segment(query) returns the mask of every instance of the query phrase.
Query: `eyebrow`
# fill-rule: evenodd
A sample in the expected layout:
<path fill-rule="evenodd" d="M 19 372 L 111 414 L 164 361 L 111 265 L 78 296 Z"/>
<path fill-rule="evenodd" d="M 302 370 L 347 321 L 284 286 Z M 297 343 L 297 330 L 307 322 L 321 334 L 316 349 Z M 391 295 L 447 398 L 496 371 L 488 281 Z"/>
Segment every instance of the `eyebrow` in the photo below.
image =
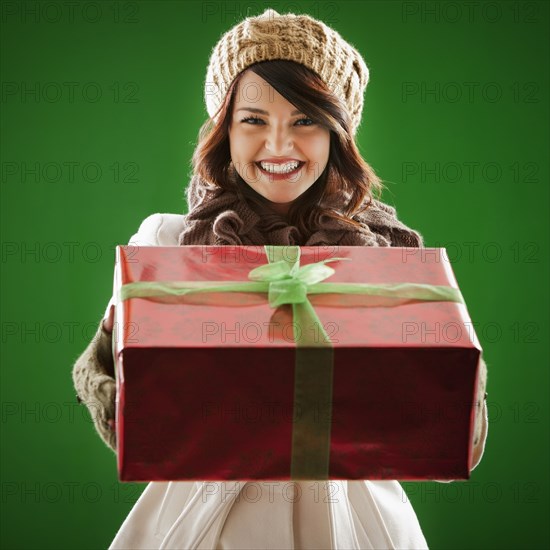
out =
<path fill-rule="evenodd" d="M 235 112 L 242 111 L 247 111 L 259 114 L 268 115 L 270 114 L 266 111 L 261 109 L 249 107 L 244 107 L 236 110 Z M 291 113 L 291 116 L 298 115 L 296 114 L 301 114 L 301 111 L 297 110 L 296 110 Z"/>

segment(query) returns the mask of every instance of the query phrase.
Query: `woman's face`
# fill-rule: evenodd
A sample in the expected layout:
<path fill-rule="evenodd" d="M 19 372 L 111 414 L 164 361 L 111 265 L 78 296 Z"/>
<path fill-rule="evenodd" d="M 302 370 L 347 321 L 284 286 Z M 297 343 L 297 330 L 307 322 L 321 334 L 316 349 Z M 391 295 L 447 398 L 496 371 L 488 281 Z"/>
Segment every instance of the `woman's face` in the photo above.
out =
<path fill-rule="evenodd" d="M 273 203 L 273 209 L 282 214 L 286 214 L 291 203 L 313 185 L 325 168 L 328 162 L 330 146 L 330 130 L 315 123 L 300 112 L 263 79 L 251 71 L 246 71 L 239 83 L 235 98 L 229 131 L 230 153 L 232 161 L 238 173 L 248 185 L 261 195 Z M 260 165 L 260 161 L 265 161 L 264 170 Z M 300 163 L 296 169 L 296 160 Z"/>

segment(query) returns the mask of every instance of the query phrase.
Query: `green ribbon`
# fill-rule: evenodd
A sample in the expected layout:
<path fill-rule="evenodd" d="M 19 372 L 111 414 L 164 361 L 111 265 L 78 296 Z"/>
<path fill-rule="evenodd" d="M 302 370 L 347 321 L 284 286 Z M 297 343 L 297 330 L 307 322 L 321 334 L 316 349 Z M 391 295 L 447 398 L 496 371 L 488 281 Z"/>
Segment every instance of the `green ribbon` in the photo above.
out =
<path fill-rule="evenodd" d="M 445 301 L 465 303 L 459 289 L 445 286 L 409 283 L 392 284 L 326 283 L 321 282 L 336 272 L 326 263 L 352 259 L 348 258 L 331 258 L 300 267 L 300 246 L 275 246 L 265 245 L 268 263 L 252 269 L 247 276 L 252 281 L 238 282 L 216 281 L 183 281 L 137 282 L 124 284 L 119 290 L 118 301 L 139 298 L 168 303 L 232 305 L 227 293 L 245 293 L 249 298 L 237 297 L 233 305 L 242 306 L 252 303 L 265 302 L 266 293 L 270 307 L 275 308 L 288 304 L 292 305 L 294 340 L 296 344 L 294 394 L 294 425 L 292 433 L 291 479 L 328 479 L 331 435 L 333 371 L 333 346 L 310 300 L 312 297 L 315 304 L 339 307 L 393 307 L 409 303 L 432 301 Z M 225 294 L 222 301 L 217 293 Z"/>

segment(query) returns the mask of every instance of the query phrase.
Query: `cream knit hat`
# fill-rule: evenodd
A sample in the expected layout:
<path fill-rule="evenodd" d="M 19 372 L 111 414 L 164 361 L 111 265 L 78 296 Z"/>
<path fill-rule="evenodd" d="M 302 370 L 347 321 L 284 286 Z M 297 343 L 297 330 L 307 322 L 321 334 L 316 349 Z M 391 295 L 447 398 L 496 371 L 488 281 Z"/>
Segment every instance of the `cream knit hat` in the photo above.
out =
<path fill-rule="evenodd" d="M 307 15 L 297 15 L 290 13 L 281 15 L 271 8 L 259 16 L 247 18 L 224 34 L 212 51 L 207 72 L 205 87 L 205 102 L 209 116 L 213 118 L 222 103 L 231 84 L 237 75 L 251 65 L 258 62 L 277 59 L 290 60 L 302 64 L 317 73 L 334 95 L 338 96 L 347 107 L 351 119 L 353 136 L 360 123 L 363 105 L 363 97 L 369 78 L 369 71 L 364 60 L 357 50 L 342 38 L 340 34 L 323 23 Z"/>

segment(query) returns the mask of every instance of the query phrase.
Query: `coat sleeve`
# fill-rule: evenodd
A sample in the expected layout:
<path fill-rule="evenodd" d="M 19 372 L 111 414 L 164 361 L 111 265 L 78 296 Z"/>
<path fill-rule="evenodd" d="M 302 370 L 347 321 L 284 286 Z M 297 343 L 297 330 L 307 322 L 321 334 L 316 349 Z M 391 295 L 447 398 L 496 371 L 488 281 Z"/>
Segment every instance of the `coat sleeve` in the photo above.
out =
<path fill-rule="evenodd" d="M 78 400 L 88 407 L 96 430 L 105 444 L 116 452 L 116 434 L 110 427 L 108 422 L 115 419 L 116 384 L 112 348 L 112 334 L 103 329 L 103 318 L 99 323 L 95 336 L 75 362 L 72 369 L 72 377 Z M 183 226 L 184 215 L 175 214 L 154 214 L 144 219 L 136 233 L 131 238 L 128 245 L 139 246 L 164 246 L 177 245 L 177 240 Z M 112 297 L 107 307 L 104 318 L 108 316 L 109 310 L 114 303 Z"/>
<path fill-rule="evenodd" d="M 115 407 L 116 385 L 111 346 L 111 334 L 104 330 L 101 322 L 100 322 L 95 336 L 84 351 L 73 365 L 72 374 L 73 381 L 78 401 L 87 406 L 93 420 L 96 431 L 107 446 L 116 452 L 116 438 L 115 433 L 108 424 L 108 420 L 114 420 L 115 414 Z"/>
<path fill-rule="evenodd" d="M 185 215 L 162 213 L 157 213 L 149 216 L 142 222 L 136 234 L 131 237 L 128 245 L 143 246 L 177 246 L 180 233 L 183 231 L 185 220 Z"/>

